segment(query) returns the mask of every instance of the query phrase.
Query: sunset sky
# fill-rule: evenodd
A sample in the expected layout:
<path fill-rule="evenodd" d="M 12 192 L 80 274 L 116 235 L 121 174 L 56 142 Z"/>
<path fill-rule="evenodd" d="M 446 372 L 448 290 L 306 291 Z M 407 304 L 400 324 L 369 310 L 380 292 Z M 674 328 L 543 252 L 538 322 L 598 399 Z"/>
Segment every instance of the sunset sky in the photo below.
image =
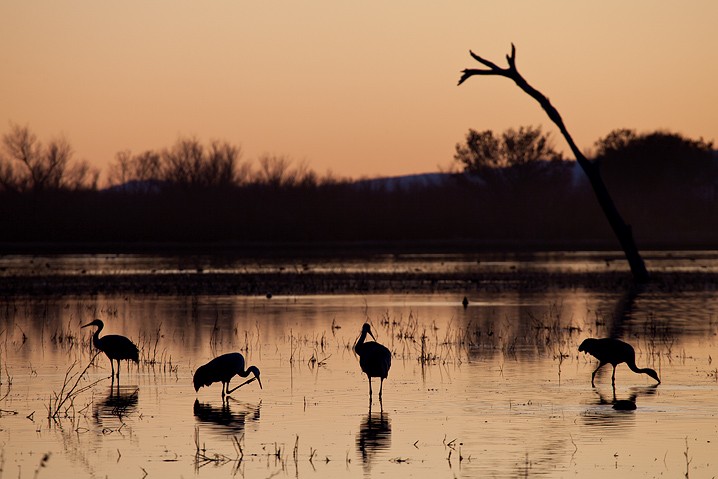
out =
<path fill-rule="evenodd" d="M 438 171 L 450 167 L 455 146 L 470 128 L 500 132 L 510 127 L 541 125 L 552 132 L 557 147 L 566 147 L 539 106 L 506 78 L 474 78 L 457 88 L 461 69 L 478 67 L 468 54 L 470 49 L 502 65 L 514 41 L 520 73 L 556 105 L 581 148 L 586 149 L 612 129 L 624 127 L 645 131 L 665 129 L 713 141 L 718 135 L 718 3 L 714 0 L 686 1 L 611 0 L 602 2 L 538 1 L 370 1 L 252 2 L 244 0 L 185 1 L 165 0 L 112 2 L 39 0 L 3 0 L 0 4 L 0 134 L 8 131 L 11 123 L 29 126 L 43 141 L 63 134 L 75 148 L 75 158 L 87 160 L 104 171 L 119 150 L 140 151 L 168 147 L 180 136 L 194 136 L 204 142 L 217 138 L 242 146 L 244 159 L 251 160 L 266 152 L 305 162 L 321 175 L 329 171 L 344 177 L 369 177 Z"/>

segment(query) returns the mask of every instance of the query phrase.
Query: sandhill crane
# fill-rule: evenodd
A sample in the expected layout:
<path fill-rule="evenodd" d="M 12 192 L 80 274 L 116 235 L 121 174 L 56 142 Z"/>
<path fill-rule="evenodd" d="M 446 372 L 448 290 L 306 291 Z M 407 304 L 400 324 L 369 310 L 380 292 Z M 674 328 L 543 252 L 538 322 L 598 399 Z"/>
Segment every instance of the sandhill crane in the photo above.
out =
<path fill-rule="evenodd" d="M 213 359 L 206 364 L 198 368 L 195 373 L 193 379 L 195 391 L 197 391 L 204 386 L 209 386 L 215 382 L 222 382 L 222 396 L 223 398 L 245 384 L 257 380 L 261 389 L 260 370 L 255 366 L 251 366 L 245 370 L 245 360 L 242 354 L 236 352 L 224 354 Z M 236 375 L 243 377 L 247 377 L 250 373 L 255 376 L 236 387 L 230 390 L 229 387 L 230 380 Z"/>
<path fill-rule="evenodd" d="M 592 374 L 592 386 L 595 386 L 594 381 L 596 373 L 602 366 L 609 364 L 613 365 L 612 384 L 615 385 L 615 371 L 618 364 L 625 362 L 632 371 L 639 373 L 646 374 L 654 379 L 660 384 L 660 380 L 656 371 L 650 368 L 639 369 L 635 363 L 635 352 L 633 347 L 629 344 L 621 340 L 610 338 L 588 338 L 583 341 L 579 347 L 579 352 L 587 352 L 599 360 L 599 364 Z"/>
<path fill-rule="evenodd" d="M 378 343 L 372 334 L 370 324 L 364 323 L 361 334 L 354 347 L 355 352 L 360 356 L 360 366 L 362 370 L 367 376 L 369 380 L 369 392 L 371 401 L 372 394 L 371 377 L 379 377 L 381 381 L 380 384 L 379 399 L 382 400 L 383 380 L 387 378 L 389 370 L 391 366 L 391 352 L 384 346 Z M 368 333 L 374 340 L 370 342 L 364 342 Z"/>
<path fill-rule="evenodd" d="M 117 361 L 117 371 L 116 376 L 119 380 L 120 368 L 120 360 L 131 360 L 138 364 L 139 360 L 139 351 L 136 345 L 125 336 L 117 335 L 106 335 L 100 338 L 99 335 L 104 327 L 103 321 L 99 319 L 95 320 L 81 327 L 97 326 L 97 330 L 93 333 L 93 344 L 95 348 L 105 353 L 110 360 L 112 371 L 112 377 L 115 378 L 115 372 L 113 360 Z"/>

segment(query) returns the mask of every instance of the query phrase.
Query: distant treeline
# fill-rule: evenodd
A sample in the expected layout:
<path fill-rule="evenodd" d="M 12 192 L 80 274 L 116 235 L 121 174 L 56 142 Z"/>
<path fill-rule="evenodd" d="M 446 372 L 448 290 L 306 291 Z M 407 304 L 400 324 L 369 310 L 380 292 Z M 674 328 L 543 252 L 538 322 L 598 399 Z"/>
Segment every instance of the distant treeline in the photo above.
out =
<path fill-rule="evenodd" d="M 70 143 L 60 138 L 43 145 L 27 127 L 14 126 L 4 135 L 0 160 L 0 241 L 6 248 L 45 244 L 124 245 L 230 244 L 297 243 L 324 245 L 334 243 L 397 244 L 459 244 L 511 249 L 526 247 L 618 247 L 581 170 L 554 150 L 547 136 L 539 128 L 525 127 L 498 135 L 470 130 L 464 142 L 456 145 L 455 172 L 442 175 L 441 180 L 429 184 L 407 183 L 402 186 L 384 186 L 378 181 L 351 181 L 327 175 L 321 177 L 303 164 L 296 166 L 283 156 L 263 156 L 255 164 L 242 160 L 240 147 L 217 141 L 205 145 L 193 138 L 180 139 L 168 149 L 138 153 L 120 152 L 108 171 L 108 187 L 98 188 L 99 173 L 85 163 L 73 161 Z M 718 170 L 712 144 L 665 132 L 638 134 L 631 130 L 617 130 L 597 142 L 592 161 L 599 162 L 605 180 L 625 220 L 632 225 L 639 247 L 718 247 L 716 192 Z"/>

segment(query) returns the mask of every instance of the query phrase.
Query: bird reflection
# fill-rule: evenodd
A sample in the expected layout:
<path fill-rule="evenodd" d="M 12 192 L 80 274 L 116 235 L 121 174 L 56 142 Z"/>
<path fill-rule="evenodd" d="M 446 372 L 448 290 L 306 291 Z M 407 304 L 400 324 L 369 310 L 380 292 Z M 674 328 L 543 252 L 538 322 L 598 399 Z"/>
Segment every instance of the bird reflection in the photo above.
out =
<path fill-rule="evenodd" d="M 258 421 L 260 417 L 261 401 L 256 405 L 247 403 L 243 403 L 230 398 L 230 400 L 223 401 L 221 407 L 213 405 L 209 403 L 201 403 L 196 399 L 193 407 L 194 415 L 199 421 L 231 433 L 243 433 L 246 422 Z"/>
<path fill-rule="evenodd" d="M 371 468 L 371 463 L 373 458 L 376 453 L 389 449 L 391 440 L 391 425 L 388 413 L 383 412 L 383 408 L 378 412 L 372 412 L 371 404 L 368 413 L 361 421 L 359 431 L 357 438 L 357 447 L 361 455 L 365 472 L 369 472 Z"/>
<path fill-rule="evenodd" d="M 638 397 L 654 395 L 657 390 L 658 384 L 653 384 L 655 385 L 640 387 L 630 387 L 628 396 L 624 398 L 617 398 L 615 386 L 612 387 L 612 397 L 609 399 L 595 388 L 594 390 L 598 397 L 597 405 L 612 405 L 613 409 L 624 410 L 631 410 L 636 408 L 630 406 L 630 402 L 635 406 Z"/>
<path fill-rule="evenodd" d="M 94 416 L 99 425 L 102 419 L 112 418 L 116 418 L 121 421 L 135 410 L 138 402 L 139 390 L 138 386 L 122 386 L 113 382 L 109 389 L 109 393 L 102 401 L 95 403 Z"/>
<path fill-rule="evenodd" d="M 650 396 L 656 394 L 657 390 L 658 384 L 641 387 L 633 387 L 628 390 L 628 395 L 621 397 L 617 397 L 615 387 L 612 387 L 612 393 L 610 397 L 594 389 L 598 399 L 593 404 L 596 406 L 612 406 L 612 410 L 604 407 L 590 407 L 582 416 L 582 420 L 584 424 L 606 430 L 616 428 L 620 429 L 634 425 L 635 414 L 627 414 L 622 411 L 631 411 L 636 409 L 638 400 L 642 397 Z"/>

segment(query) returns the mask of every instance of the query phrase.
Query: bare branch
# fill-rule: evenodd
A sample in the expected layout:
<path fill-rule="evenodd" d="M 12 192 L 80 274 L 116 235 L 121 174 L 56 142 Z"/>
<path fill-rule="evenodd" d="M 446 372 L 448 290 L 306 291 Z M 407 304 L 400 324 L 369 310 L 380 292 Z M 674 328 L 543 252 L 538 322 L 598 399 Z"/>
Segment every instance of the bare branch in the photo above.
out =
<path fill-rule="evenodd" d="M 526 93 L 537 101 L 546 112 L 551 120 L 556 124 L 565 138 L 581 167 L 585 170 L 592 170 L 593 166 L 578 148 L 567 129 L 559 113 L 551 103 L 548 98 L 529 84 L 518 71 L 516 67 L 516 48 L 512 42 L 511 49 L 511 53 L 506 57 L 509 68 L 502 68 L 487 60 L 471 52 L 471 56 L 484 65 L 489 67 L 491 70 L 464 70 L 460 80 L 459 85 L 467 79 L 475 75 L 494 75 L 503 76 L 511 79 Z"/>
<path fill-rule="evenodd" d="M 503 76 L 511 79 L 527 94 L 536 100 L 559 129 L 567 142 L 579 165 L 586 174 L 593 188 L 599 202 L 626 255 L 635 279 L 639 282 L 644 282 L 648 280 L 648 272 L 635 244 L 630 226 L 624 222 L 607 190 L 597 167 L 587 159 L 574 142 L 559 113 L 546 96 L 533 87 L 521 76 L 516 67 L 516 48 L 512 42 L 510 55 L 505 55 L 509 68 L 502 68 L 470 51 L 471 57 L 489 69 L 464 69 L 459 81 L 459 86 L 469 78 L 476 75 L 489 76 Z"/>
<path fill-rule="evenodd" d="M 510 55 L 505 55 L 510 68 L 502 68 L 490 61 L 478 55 L 470 50 L 469 53 L 476 61 L 489 68 L 488 70 L 472 69 L 466 69 L 462 71 L 462 75 L 458 83 L 459 86 L 466 80 L 472 76 L 478 75 L 482 75 L 486 76 L 491 75 L 502 76 L 516 80 L 519 75 L 515 65 L 515 47 L 512 42 L 512 50 Z"/>
<path fill-rule="evenodd" d="M 511 54 L 506 56 L 507 62 L 509 64 L 510 68 L 516 71 L 515 58 L 516 54 L 516 50 L 515 46 L 512 42 L 511 45 Z"/>

